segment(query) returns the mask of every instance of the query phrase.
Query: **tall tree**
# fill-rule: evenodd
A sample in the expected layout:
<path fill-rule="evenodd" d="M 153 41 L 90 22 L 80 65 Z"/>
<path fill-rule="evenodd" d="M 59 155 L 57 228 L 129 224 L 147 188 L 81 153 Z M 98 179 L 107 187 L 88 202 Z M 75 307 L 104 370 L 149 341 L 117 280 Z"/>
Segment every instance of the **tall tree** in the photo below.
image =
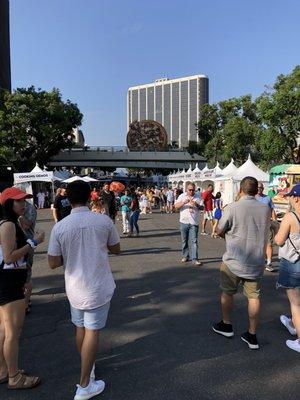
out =
<path fill-rule="evenodd" d="M 204 106 L 201 111 L 201 118 L 197 126 L 200 143 L 202 141 L 204 149 L 204 155 L 214 164 L 218 161 L 224 164 L 228 163 L 234 155 L 236 160 L 242 163 L 248 158 L 248 152 L 255 153 L 254 148 L 255 135 L 258 130 L 258 120 L 256 110 L 256 105 L 252 100 L 250 94 L 239 98 L 234 98 L 222 101 L 216 104 Z"/>
<path fill-rule="evenodd" d="M 71 130 L 82 123 L 82 115 L 78 109 L 77 105 L 68 100 L 64 102 L 58 89 L 54 89 L 49 92 L 40 89 L 36 90 L 33 86 L 27 89 L 20 88 L 11 93 L 5 91 L 0 111 L 0 157 L 10 165 L 17 171 L 26 171 L 33 167 L 36 161 L 42 166 L 47 164 L 52 156 L 56 155 L 59 151 L 65 148 L 71 147 L 74 138 Z"/>
<path fill-rule="evenodd" d="M 273 87 L 258 98 L 257 101 L 258 114 L 266 131 L 264 133 L 263 144 L 269 142 L 272 146 L 273 150 L 269 156 L 282 161 L 287 161 L 296 163 L 300 163 L 300 146 L 297 145 L 297 139 L 300 133 L 300 65 L 293 70 L 291 74 L 278 76 Z M 272 142 L 273 138 L 279 146 L 275 149 Z"/>

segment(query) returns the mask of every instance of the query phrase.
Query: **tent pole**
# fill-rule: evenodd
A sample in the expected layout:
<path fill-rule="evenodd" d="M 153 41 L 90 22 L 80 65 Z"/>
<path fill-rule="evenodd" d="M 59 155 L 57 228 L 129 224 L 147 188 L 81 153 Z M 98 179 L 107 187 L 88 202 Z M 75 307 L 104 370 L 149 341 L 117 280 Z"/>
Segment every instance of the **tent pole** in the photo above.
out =
<path fill-rule="evenodd" d="M 55 192 L 54 187 L 54 180 L 52 180 L 52 204 L 54 201 L 54 196 Z"/>

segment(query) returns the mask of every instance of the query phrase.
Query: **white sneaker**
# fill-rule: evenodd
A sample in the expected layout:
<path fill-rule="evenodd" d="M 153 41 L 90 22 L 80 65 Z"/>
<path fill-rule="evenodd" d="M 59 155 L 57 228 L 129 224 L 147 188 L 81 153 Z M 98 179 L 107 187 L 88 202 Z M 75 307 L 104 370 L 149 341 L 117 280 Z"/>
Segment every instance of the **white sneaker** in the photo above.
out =
<path fill-rule="evenodd" d="M 299 353 L 300 353 L 300 346 L 299 339 L 295 339 L 297 340 L 292 341 L 294 340 L 288 340 L 286 341 L 286 345 L 291 349 Z"/>
<path fill-rule="evenodd" d="M 281 323 L 285 326 L 291 335 L 296 335 L 296 329 L 292 327 L 291 322 L 292 322 L 291 319 L 284 315 L 281 315 L 280 318 Z"/>
<path fill-rule="evenodd" d="M 77 385 L 77 389 L 76 394 L 74 398 L 74 400 L 87 400 L 92 398 L 102 393 L 105 387 L 105 382 L 101 380 L 93 381 L 95 380 L 90 380 L 89 385 L 86 387 L 82 387 L 79 385 Z"/>
<path fill-rule="evenodd" d="M 95 365 L 94 363 L 90 374 L 90 379 L 95 380 Z"/>

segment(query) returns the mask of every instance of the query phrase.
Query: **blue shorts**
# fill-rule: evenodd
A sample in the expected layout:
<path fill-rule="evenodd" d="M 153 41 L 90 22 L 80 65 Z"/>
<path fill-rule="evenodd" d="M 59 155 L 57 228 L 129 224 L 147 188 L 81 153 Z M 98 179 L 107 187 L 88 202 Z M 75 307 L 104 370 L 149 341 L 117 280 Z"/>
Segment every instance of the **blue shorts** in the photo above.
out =
<path fill-rule="evenodd" d="M 280 261 L 279 270 L 279 274 L 277 284 L 277 288 L 282 287 L 288 289 L 293 289 L 300 288 L 300 260 L 296 261 L 298 262 L 293 263 L 282 258 Z"/>
<path fill-rule="evenodd" d="M 110 306 L 110 302 L 109 302 L 95 309 L 89 310 L 80 310 L 70 306 L 71 310 L 71 320 L 73 324 L 77 327 L 84 328 L 92 330 L 99 330 L 104 328 L 106 324 L 108 313 Z"/>

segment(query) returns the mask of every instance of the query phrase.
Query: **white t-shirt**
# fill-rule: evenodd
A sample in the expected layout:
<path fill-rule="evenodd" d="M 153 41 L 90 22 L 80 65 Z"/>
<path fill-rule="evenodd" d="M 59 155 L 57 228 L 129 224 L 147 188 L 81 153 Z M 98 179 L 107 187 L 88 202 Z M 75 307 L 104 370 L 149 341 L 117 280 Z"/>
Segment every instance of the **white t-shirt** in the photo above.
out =
<path fill-rule="evenodd" d="M 200 210 L 195 206 L 191 207 L 188 202 L 187 204 L 183 205 L 180 210 L 180 222 L 186 224 L 199 225 L 200 215 Z M 190 199 L 195 201 L 198 205 L 202 205 L 202 200 L 200 199 L 196 195 L 192 196 L 188 196 L 186 193 L 182 193 L 177 199 L 175 204 L 183 201 L 187 198 L 191 198 Z"/>
<path fill-rule="evenodd" d="M 48 250 L 48 255 L 63 257 L 65 276 L 66 292 L 71 305 L 75 308 L 83 310 L 88 310 L 97 308 L 105 304 L 111 300 L 116 286 L 111 271 L 108 258 L 108 252 L 107 245 L 112 246 L 119 243 L 120 239 L 117 231 L 112 221 L 108 216 L 92 212 L 86 207 L 79 207 L 72 209 L 71 214 L 60 221 L 53 227 L 50 238 Z"/>

